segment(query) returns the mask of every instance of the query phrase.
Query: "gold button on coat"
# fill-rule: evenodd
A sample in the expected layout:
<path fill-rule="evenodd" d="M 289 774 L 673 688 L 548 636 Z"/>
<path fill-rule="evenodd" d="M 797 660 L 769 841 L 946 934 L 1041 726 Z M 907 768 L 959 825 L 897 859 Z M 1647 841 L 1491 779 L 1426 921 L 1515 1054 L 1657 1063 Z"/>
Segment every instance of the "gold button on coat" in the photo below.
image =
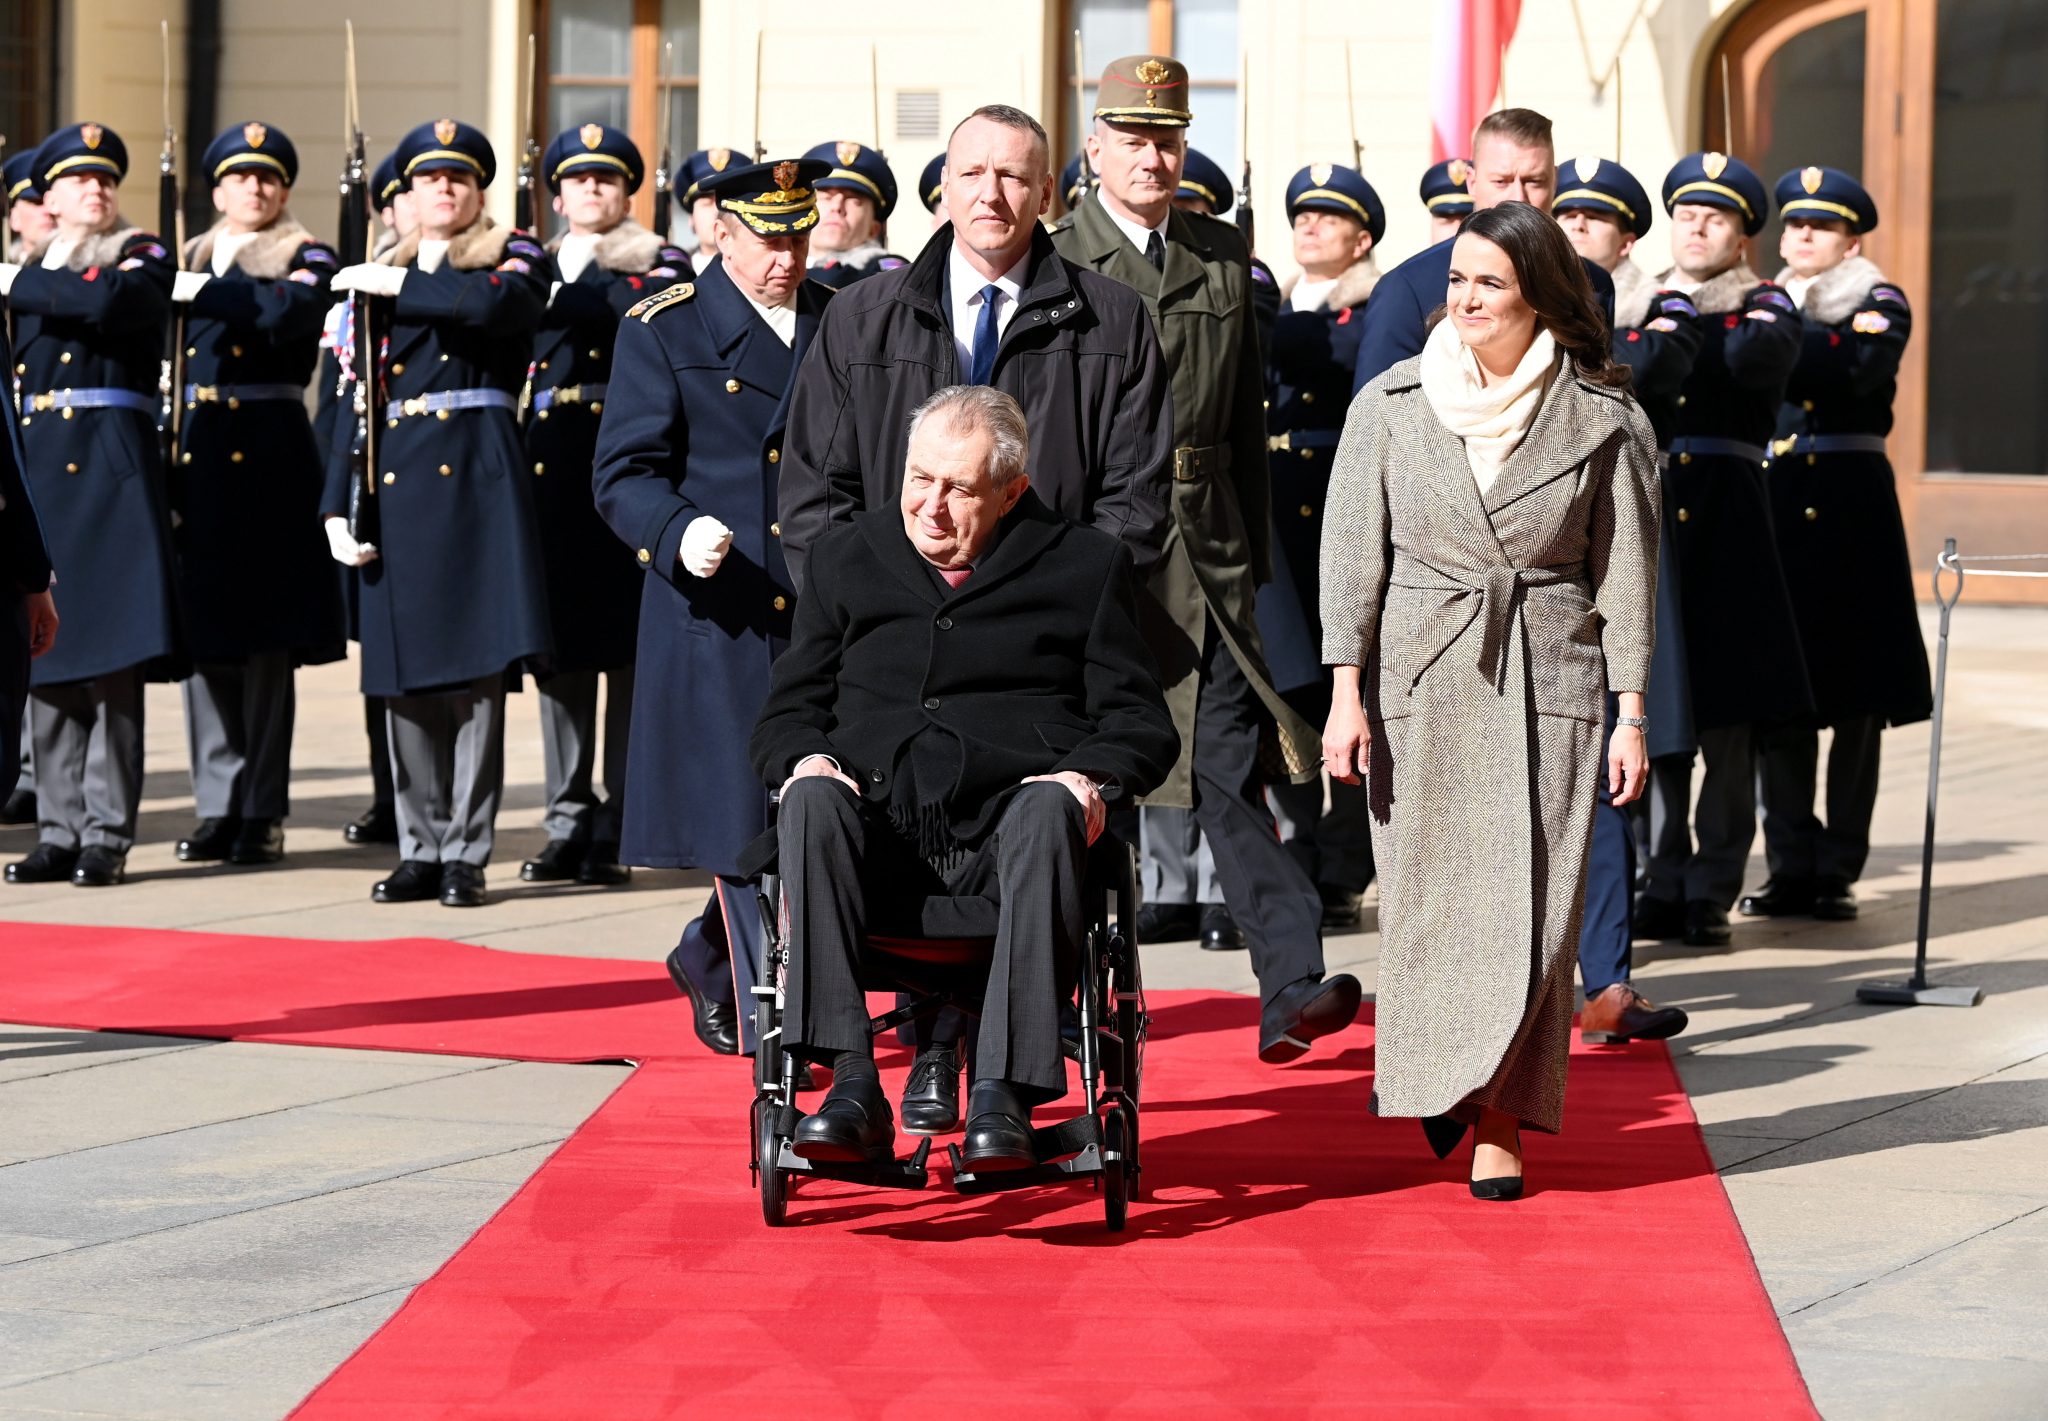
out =
<path fill-rule="evenodd" d="M 1303 504 L 1299 510 L 1300 516 L 1306 518 L 1313 516 L 1313 509 L 1311 505 Z"/>
<path fill-rule="evenodd" d="M 1689 465 L 1692 460 L 1691 453 L 1681 452 L 1679 456 L 1679 462 L 1683 465 Z"/>
<path fill-rule="evenodd" d="M 235 345 L 231 347 L 231 356 L 239 357 L 244 354 L 243 346 Z"/>
<path fill-rule="evenodd" d="M 402 375 L 406 368 L 403 362 L 393 363 L 390 372 L 393 375 Z"/>
<path fill-rule="evenodd" d="M 1682 507 L 1677 512 L 1677 519 L 1681 522 L 1689 521 L 1689 510 Z"/>
<path fill-rule="evenodd" d="M 1809 521 L 1816 521 L 1819 515 L 1817 508 L 1808 506 L 1804 510 L 1804 516 Z"/>
<path fill-rule="evenodd" d="M 724 387 L 728 393 L 738 393 L 741 388 L 740 382 L 735 379 L 728 379 Z"/>
<path fill-rule="evenodd" d="M 533 467 L 533 471 L 536 476 L 543 475 L 545 470 L 544 462 L 536 462 Z"/>
<path fill-rule="evenodd" d="M 231 452 L 230 457 L 231 462 L 238 464 L 244 461 L 244 455 L 242 451 L 237 450 Z"/>
<path fill-rule="evenodd" d="M 387 471 L 383 476 L 383 480 L 384 484 L 389 485 L 395 484 L 396 477 L 395 472 Z"/>
<path fill-rule="evenodd" d="M 185 353 L 186 357 L 196 357 L 197 353 L 196 347 L 187 347 Z"/>
<path fill-rule="evenodd" d="M 444 422 L 450 418 L 450 411 L 446 409 L 440 409 L 435 411 L 436 418 Z"/>
<path fill-rule="evenodd" d="M 1801 407 L 1804 412 L 1811 412 L 1814 408 L 1814 404 L 1812 400 L 1808 399 L 1802 401 Z"/>
<path fill-rule="evenodd" d="M 188 465 L 192 462 L 193 456 L 189 451 L 182 454 L 180 460 L 181 464 Z"/>
<path fill-rule="evenodd" d="M 80 467 L 75 463 L 67 463 L 66 468 L 66 472 L 72 474 L 76 474 Z"/>
<path fill-rule="evenodd" d="M 772 606 L 777 612 L 785 610 L 787 605 L 786 599 L 782 596 L 778 595 L 773 599 Z"/>
<path fill-rule="evenodd" d="M 72 362 L 73 358 L 71 351 L 66 351 L 59 354 L 60 363 L 68 364 Z"/>
<path fill-rule="evenodd" d="M 593 348 L 587 352 L 590 359 L 602 359 L 602 352 L 598 349 Z"/>
<path fill-rule="evenodd" d="M 779 449 L 771 449 L 767 455 L 768 462 L 772 464 L 778 464 L 780 459 L 780 453 Z"/>
<path fill-rule="evenodd" d="M 448 476 L 452 474 L 452 470 L 451 465 L 443 464 L 439 466 L 438 471 L 442 476 Z"/>
<path fill-rule="evenodd" d="M 1303 391 L 1301 396 L 1303 404 L 1312 404 L 1316 401 L 1312 391 Z"/>
<path fill-rule="evenodd" d="M 771 523 L 769 531 L 771 535 L 779 538 L 781 535 L 779 522 Z"/>
<path fill-rule="evenodd" d="M 639 561 L 643 564 L 647 564 L 651 563 L 651 555 L 649 551 L 643 548 L 637 551 L 637 556 Z"/>

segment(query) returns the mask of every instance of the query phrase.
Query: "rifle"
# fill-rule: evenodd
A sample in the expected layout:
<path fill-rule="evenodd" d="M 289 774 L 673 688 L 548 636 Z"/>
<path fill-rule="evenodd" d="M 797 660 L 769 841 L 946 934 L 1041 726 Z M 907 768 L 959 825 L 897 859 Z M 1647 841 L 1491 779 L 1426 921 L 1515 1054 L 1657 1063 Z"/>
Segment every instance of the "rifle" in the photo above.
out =
<path fill-rule="evenodd" d="M 1089 130 L 1085 90 L 1084 50 L 1081 32 L 1078 27 L 1072 31 L 1073 55 L 1073 86 L 1077 128 L 1076 134 L 1080 160 L 1079 183 L 1083 199 L 1092 190 L 1094 176 L 1085 145 Z"/>
<path fill-rule="evenodd" d="M 1254 249 L 1254 218 L 1252 202 L 1252 166 L 1249 150 L 1249 57 L 1247 52 L 1242 59 L 1241 108 L 1241 147 L 1242 159 L 1241 180 L 1236 208 L 1236 223 L 1244 237 L 1249 251 Z"/>
<path fill-rule="evenodd" d="M 658 232 L 667 233 L 670 215 L 662 206 L 672 195 L 673 178 L 672 165 L 672 110 L 670 80 L 673 50 L 673 42 L 664 42 L 663 55 L 658 85 L 658 99 L 660 107 L 661 142 L 660 156 L 654 175 L 655 200 L 658 211 L 653 225 Z"/>
<path fill-rule="evenodd" d="M 754 93 L 753 160 L 759 162 L 765 159 L 766 149 L 761 140 L 761 117 L 764 37 L 765 31 L 756 29 L 756 59 Z"/>
<path fill-rule="evenodd" d="M 1363 175 L 1362 144 L 1358 136 L 1352 73 L 1352 58 L 1349 40 L 1345 44 L 1345 69 L 1347 104 L 1347 116 L 1354 159 L 1354 168 Z"/>
<path fill-rule="evenodd" d="M 517 128 L 519 134 L 520 157 L 517 171 L 514 224 L 517 229 L 540 236 L 539 215 L 536 203 L 535 178 L 541 150 L 536 131 L 538 116 L 533 100 L 536 69 L 536 38 L 530 31 L 527 38 Z"/>
<path fill-rule="evenodd" d="M 380 339 L 375 299 L 359 292 L 350 294 L 348 316 L 343 327 L 350 335 L 349 380 L 353 388 L 346 412 L 353 420 L 350 455 L 349 535 L 360 543 L 380 543 L 380 515 L 376 500 L 376 459 L 379 428 L 377 361 Z M 337 247 L 342 265 L 358 264 L 368 259 L 375 202 L 369 188 L 364 135 L 360 121 L 352 22 L 345 21 L 346 44 L 343 139 L 344 164 L 340 187 L 341 206 Z"/>
<path fill-rule="evenodd" d="M 174 267 L 183 269 L 183 226 L 177 158 L 177 134 L 172 118 L 172 80 L 168 20 L 160 22 L 164 138 L 160 158 L 158 227 L 160 239 L 168 244 Z M 178 467 L 178 443 L 182 425 L 185 316 L 174 306 L 167 326 L 160 375 L 162 398 L 160 430 L 160 453 L 168 485 L 174 486 Z"/>

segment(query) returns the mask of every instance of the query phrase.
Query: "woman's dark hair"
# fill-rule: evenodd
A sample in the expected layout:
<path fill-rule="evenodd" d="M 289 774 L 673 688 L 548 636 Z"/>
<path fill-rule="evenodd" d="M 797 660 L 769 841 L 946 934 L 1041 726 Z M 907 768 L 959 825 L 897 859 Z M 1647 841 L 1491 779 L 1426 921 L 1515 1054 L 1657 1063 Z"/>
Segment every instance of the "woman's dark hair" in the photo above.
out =
<path fill-rule="evenodd" d="M 1580 378 L 1601 386 L 1625 387 L 1631 382 L 1628 370 L 1612 361 L 1608 321 L 1597 302 L 1584 262 L 1551 215 L 1528 204 L 1512 200 L 1475 212 L 1466 219 L 1459 234 L 1482 237 L 1505 253 L 1513 265 L 1524 301 L 1533 309 L 1540 327 L 1549 331 L 1558 346 L 1570 356 Z"/>

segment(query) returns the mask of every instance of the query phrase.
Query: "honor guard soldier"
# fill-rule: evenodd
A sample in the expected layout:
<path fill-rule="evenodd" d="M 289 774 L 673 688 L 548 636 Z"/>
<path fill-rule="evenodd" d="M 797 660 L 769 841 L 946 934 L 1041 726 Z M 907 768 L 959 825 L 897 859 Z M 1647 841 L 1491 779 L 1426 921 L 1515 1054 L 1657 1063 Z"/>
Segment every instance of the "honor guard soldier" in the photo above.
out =
<path fill-rule="evenodd" d="M 1837 169 L 1811 166 L 1785 173 L 1774 191 L 1783 224 L 1779 281 L 1802 311 L 1805 338 L 1781 408 L 1768 476 L 1777 539 L 1821 722 L 1833 730 L 1826 771 L 1825 824 L 1815 813 L 1819 734 L 1807 723 L 1766 728 L 1759 733 L 1759 798 L 1770 882 L 1739 905 L 1750 917 L 1803 914 L 1834 921 L 1857 916 L 1852 889 L 1867 859 L 1883 728 L 1925 720 L 1932 713 L 1929 669 L 1915 604 L 1913 575 L 1885 439 L 1892 426 L 1897 369 L 1912 328 L 1906 296 L 1860 250 L 1861 237 L 1878 225 L 1877 207 L 1857 179 Z"/>
<path fill-rule="evenodd" d="M 942 152 L 928 162 L 920 175 L 919 188 L 920 200 L 931 215 L 931 228 L 935 231 L 948 221 L 943 202 L 946 153 Z"/>
<path fill-rule="evenodd" d="M 1455 235 L 1466 217 L 1472 213 L 1474 206 L 1468 184 L 1471 172 L 1471 160 L 1466 158 L 1451 158 L 1430 166 L 1421 179 L 1419 194 L 1430 219 L 1430 244 L 1434 245 Z"/>
<path fill-rule="evenodd" d="M 1616 362 L 1630 368 L 1636 398 L 1650 417 L 1664 464 L 1677 419 L 1678 399 L 1703 337 L 1689 298 L 1663 288 L 1630 257 L 1652 226 L 1654 207 L 1638 180 L 1618 163 L 1591 156 L 1562 162 L 1551 210 L 1580 256 L 1609 274 L 1615 288 L 1615 326 L 1609 342 Z M 1594 825 L 1578 954 L 1584 997 L 1580 1010 L 1580 1030 L 1591 1041 L 1665 1039 L 1685 1029 L 1689 1017 L 1678 1008 L 1657 1006 L 1632 986 L 1632 907 L 1637 865 L 1637 839 L 1631 811 L 1614 806 L 1604 765 L 1598 768 Z M 1678 755 L 1688 764 L 1695 751 L 1676 567 L 1672 549 L 1673 504 L 1668 496 L 1662 502 L 1656 605 L 1657 635 L 1645 692 L 1645 740 L 1649 756 Z M 1612 737 L 1618 706 L 1608 698 L 1608 739 Z"/>
<path fill-rule="evenodd" d="M 628 201 L 644 179 L 643 156 L 625 133 L 592 122 L 556 136 L 542 157 L 542 173 L 568 230 L 550 242 L 553 288 L 535 345 L 524 434 L 541 534 L 555 654 L 549 672 L 538 679 L 543 751 L 546 847 L 520 869 L 524 881 L 618 885 L 628 880 L 619 858 L 638 615 L 642 590 L 641 569 L 595 511 L 590 480 L 599 424 L 606 405 L 615 338 L 625 309 L 691 273 L 687 255 L 627 216 Z M 603 800 L 595 789 L 600 674 L 605 682 Z"/>
<path fill-rule="evenodd" d="M 7 613 L 0 616 L 0 800 L 12 801 L 22 760 L 23 726 L 31 661 L 51 650 L 59 626 L 52 593 L 52 568 L 37 514 L 27 488 L 19 426 L 10 416 L 0 446 L 0 606 Z M 0 321 L 0 369 L 10 369 L 14 363 L 4 321 Z"/>
<path fill-rule="evenodd" d="M 482 132 L 443 118 L 411 130 L 399 143 L 395 159 L 414 196 L 418 227 L 374 261 L 342 270 L 332 287 L 378 299 L 390 322 L 373 388 L 378 444 L 372 485 L 381 535 L 373 546 L 356 542 L 348 527 L 351 460 L 346 416 L 338 420 L 323 506 L 335 560 L 361 567 L 362 688 L 386 698 L 402 863 L 372 891 L 379 903 L 438 898 L 450 907 L 480 906 L 502 789 L 504 705 L 508 679 L 551 652 L 540 540 L 516 412 L 534 336 L 546 304 L 548 257 L 535 241 L 484 216 L 482 192 L 495 173 L 494 151 Z"/>
<path fill-rule="evenodd" d="M 38 150 L 34 173 L 56 227 L 48 242 L 0 270 L 14 327 L 16 384 L 29 485 L 60 581 L 54 592 L 66 634 L 31 670 L 30 719 L 40 844 L 6 872 L 10 882 L 120 883 L 135 833 L 143 766 L 144 680 L 183 676 L 166 485 L 157 433 L 161 366 L 170 314 L 174 263 L 162 240 L 127 223 L 116 210 L 117 187 L 127 170 L 127 150 L 116 132 L 95 122 L 59 129 Z"/>
<path fill-rule="evenodd" d="M 36 149 L 30 148 L 8 158 L 4 165 L 7 211 L 7 238 L 6 251 L 9 256 L 42 246 L 55 229 L 55 219 L 44 206 L 36 172 Z"/>
<path fill-rule="evenodd" d="M 1072 212 L 1096 183 L 1092 172 L 1084 182 L 1083 175 L 1083 156 L 1077 153 L 1063 168 L 1060 175 L 1060 196 L 1066 212 Z"/>
<path fill-rule="evenodd" d="M 1185 66 L 1164 56 L 1138 55 L 1115 60 L 1102 75 L 1087 152 L 1100 186 L 1053 230 L 1061 254 L 1135 289 L 1153 318 L 1173 383 L 1172 514 L 1164 554 L 1152 570 L 1140 614 L 1183 745 L 1182 759 L 1153 800 L 1188 809 L 1211 844 L 1223 898 L 1252 949 L 1263 1001 L 1258 1054 L 1269 1063 L 1298 1058 L 1312 1040 L 1350 1025 L 1362 997 L 1358 981 L 1346 973 L 1324 980 L 1320 899 L 1308 874 L 1280 843 L 1264 794 L 1268 763 L 1284 778 L 1306 781 L 1320 769 L 1320 735 L 1274 690 L 1254 616 L 1257 588 L 1273 578 L 1262 362 L 1251 306 L 1249 251 L 1236 227 L 1174 209 L 1191 115 Z"/>
<path fill-rule="evenodd" d="M 288 215 L 286 205 L 299 165 L 287 134 L 257 120 L 225 129 L 205 150 L 199 167 L 221 219 L 187 244 L 172 294 L 184 319 L 183 407 L 173 502 L 182 517 L 174 535 L 193 673 L 183 686 L 198 828 L 177 846 L 178 860 L 265 864 L 281 859 L 288 806 L 295 667 L 339 660 L 346 654 L 341 588 L 326 557 L 319 521 L 323 461 L 304 404 L 339 258 Z"/>
<path fill-rule="evenodd" d="M 1274 535 L 1273 581 L 1260 591 L 1256 615 L 1278 691 L 1309 725 L 1323 724 L 1329 717 L 1332 682 L 1321 656 L 1319 558 L 1326 498 L 1334 455 L 1343 430 L 1364 306 L 1380 276 L 1373 253 L 1385 230 L 1385 207 L 1368 181 L 1351 167 L 1317 163 L 1297 171 L 1285 191 L 1295 262 L 1301 274 L 1283 289 L 1267 365 L 1267 441 Z M 1277 783 L 1268 790 L 1284 841 L 1319 888 L 1325 929 L 1355 928 L 1360 915 L 1360 896 L 1375 874 L 1364 786 L 1331 781 L 1329 813 L 1324 814 L 1322 779 Z"/>
<path fill-rule="evenodd" d="M 838 289 L 877 272 L 907 266 L 907 259 L 885 250 L 887 220 L 894 211 L 898 195 L 897 183 L 884 157 L 878 151 L 853 141 L 821 143 L 803 155 L 806 162 L 824 162 L 830 170 L 817 184 L 818 220 L 811 242 L 812 278 Z"/>
<path fill-rule="evenodd" d="M 805 277 L 808 237 L 819 221 L 814 184 L 831 170 L 826 162 L 792 159 L 724 170 L 707 180 L 702 191 L 718 203 L 718 260 L 691 283 L 677 284 L 632 306 L 622 324 L 593 479 L 597 508 L 643 570 L 634 715 L 644 727 L 680 728 L 632 739 L 622 853 L 629 864 L 706 870 L 716 876 L 712 897 L 669 956 L 670 975 L 692 1001 L 697 1035 L 713 1052 L 740 1050 L 740 1010 L 762 955 L 760 915 L 739 863 L 742 849 L 768 826 L 768 799 L 745 750 L 769 688 L 772 661 L 787 646 L 796 596 L 778 544 L 777 491 L 791 385 L 832 291 Z"/>
<path fill-rule="evenodd" d="M 1638 937 L 1681 937 L 1688 945 L 1713 946 L 1729 941 L 1727 910 L 1734 905 L 1756 828 L 1753 725 L 1806 720 L 1813 708 L 1802 647 L 1772 533 L 1764 466 L 1786 384 L 1802 346 L 1799 310 L 1781 287 L 1761 279 L 1744 260 L 1743 244 L 1768 217 L 1768 197 L 1761 181 L 1742 160 L 1714 151 L 1683 157 L 1665 178 L 1661 199 L 1671 217 L 1674 265 L 1657 282 L 1690 298 L 1702 341 L 1679 394 L 1667 476 L 1694 723 L 1704 768 L 1687 829 L 1691 756 L 1668 755 L 1652 761 L 1649 860 L 1634 929 Z"/>
<path fill-rule="evenodd" d="M 717 204 L 702 185 L 733 166 L 735 150 L 726 146 L 695 151 L 685 158 L 670 185 L 674 203 L 690 224 L 697 247 L 690 257 L 693 273 L 700 273 L 717 255 L 715 231 L 717 222 Z"/>

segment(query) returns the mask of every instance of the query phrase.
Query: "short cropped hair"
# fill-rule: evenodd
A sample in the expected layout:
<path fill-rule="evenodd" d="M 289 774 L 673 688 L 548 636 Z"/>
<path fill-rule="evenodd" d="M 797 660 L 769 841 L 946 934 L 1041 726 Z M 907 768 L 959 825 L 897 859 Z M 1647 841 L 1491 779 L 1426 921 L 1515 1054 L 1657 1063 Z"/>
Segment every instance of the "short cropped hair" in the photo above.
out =
<path fill-rule="evenodd" d="M 1014 397 L 986 385 L 956 385 L 942 388 L 922 402 L 911 415 L 907 439 L 913 443 L 921 425 L 928 416 L 942 416 L 960 433 L 986 431 L 992 439 L 990 469 L 993 486 L 1000 491 L 1025 472 L 1028 456 L 1028 436 L 1024 413 Z"/>
<path fill-rule="evenodd" d="M 987 104 L 974 109 L 958 123 L 948 137 L 948 152 L 952 140 L 966 124 L 979 119 L 1012 129 L 1027 131 L 1033 135 L 1037 151 L 1050 171 L 1050 143 L 1047 131 L 1036 118 L 1019 108 L 1005 104 Z"/>
<path fill-rule="evenodd" d="M 1520 148 L 1554 148 L 1551 119 L 1539 112 L 1525 108 L 1505 108 L 1486 115 L 1475 128 L 1472 139 L 1472 149 L 1475 154 L 1483 139 L 1494 137 L 1502 138 Z"/>

